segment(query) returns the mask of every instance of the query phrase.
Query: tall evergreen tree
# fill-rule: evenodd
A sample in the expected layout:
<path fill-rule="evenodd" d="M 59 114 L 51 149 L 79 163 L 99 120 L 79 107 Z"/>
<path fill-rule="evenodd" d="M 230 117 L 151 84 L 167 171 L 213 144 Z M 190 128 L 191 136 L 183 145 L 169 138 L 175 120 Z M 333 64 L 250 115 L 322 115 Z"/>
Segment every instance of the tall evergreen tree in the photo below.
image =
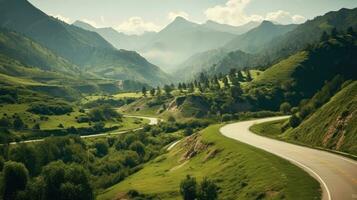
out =
<path fill-rule="evenodd" d="M 147 90 L 145 86 L 142 87 L 142 92 L 143 96 L 145 96 L 146 98 Z"/>

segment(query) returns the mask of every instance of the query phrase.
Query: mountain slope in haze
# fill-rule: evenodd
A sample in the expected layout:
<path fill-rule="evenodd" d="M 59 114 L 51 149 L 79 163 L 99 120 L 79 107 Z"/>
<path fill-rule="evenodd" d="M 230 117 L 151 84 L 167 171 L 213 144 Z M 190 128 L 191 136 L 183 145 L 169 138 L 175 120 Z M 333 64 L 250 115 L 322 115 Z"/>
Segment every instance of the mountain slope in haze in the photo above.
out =
<path fill-rule="evenodd" d="M 325 104 L 304 121 L 297 127 L 285 133 L 285 137 L 311 145 L 345 152 L 357 155 L 357 81 L 354 81 L 345 87 L 330 99 L 330 101 Z"/>
<path fill-rule="evenodd" d="M 140 35 L 128 35 L 117 31 L 110 27 L 102 28 L 98 28 L 91 26 L 91 25 L 81 21 L 76 21 L 72 24 L 83 29 L 98 33 L 100 35 L 106 40 L 112 44 L 112 45 L 118 49 L 123 49 L 136 51 L 139 50 L 145 46 L 145 44 L 153 38 L 155 34 L 154 32 L 145 32 L 144 34 Z"/>
<path fill-rule="evenodd" d="M 318 42 L 323 32 L 323 31 L 330 32 L 334 27 L 339 31 L 346 31 L 349 27 L 353 27 L 356 31 L 357 27 L 357 8 L 349 9 L 344 8 L 336 11 L 329 12 L 322 16 L 319 16 L 300 25 L 293 30 L 289 32 L 283 36 L 275 39 L 270 42 L 266 45 L 264 50 L 261 53 L 267 57 L 272 61 L 283 58 L 299 51 L 306 47 L 308 44 L 312 44 Z"/>
<path fill-rule="evenodd" d="M 261 23 L 252 21 L 240 26 L 233 26 L 225 24 L 221 24 L 211 20 L 208 20 L 207 22 L 201 25 L 201 27 L 210 29 L 218 31 L 230 33 L 238 35 L 243 34 L 256 27 Z"/>
<path fill-rule="evenodd" d="M 208 70 L 206 66 L 212 66 L 216 64 L 227 55 L 228 52 L 224 49 L 213 49 L 215 50 L 210 50 L 202 53 L 198 53 L 194 55 L 189 58 L 183 63 L 178 66 L 176 71 L 173 73 L 175 78 L 180 81 L 189 81 L 199 74 L 201 72 Z"/>
<path fill-rule="evenodd" d="M 265 45 L 273 39 L 277 37 L 281 36 L 297 27 L 298 26 L 294 24 L 288 25 L 281 25 L 275 24 L 269 21 L 263 21 L 259 26 L 249 31 L 244 34 L 237 36 L 231 41 L 225 45 L 225 49 L 226 48 L 230 50 L 240 50 L 251 53 L 255 53 L 262 49 Z"/>
<path fill-rule="evenodd" d="M 173 67 L 181 63 L 191 56 L 197 53 L 218 48 L 230 40 L 235 36 L 234 34 L 218 31 L 206 28 L 198 24 L 188 21 L 181 17 L 177 17 L 174 21 L 158 33 L 155 36 L 143 49 L 138 51 L 151 62 L 160 66 L 168 71 L 174 71 Z"/>
<path fill-rule="evenodd" d="M 27 65 L 38 67 L 43 70 L 49 71 L 60 72 L 69 74 L 73 75 L 77 75 L 79 71 L 78 67 L 66 60 L 54 54 L 49 50 L 43 47 L 37 43 L 17 33 L 9 31 L 4 29 L 0 29 L 0 54 L 5 55 L 8 57 L 13 58 Z"/>
<path fill-rule="evenodd" d="M 27 0 L 0 0 L 0 26 L 12 30 L 19 32 L 34 40 L 43 46 L 48 48 L 53 52 L 88 71 L 98 72 L 106 78 L 121 79 L 131 79 L 155 85 L 166 82 L 168 77 L 157 67 L 148 62 L 138 54 L 134 52 L 122 50 L 116 50 L 112 45 L 102 38 L 99 34 L 70 25 L 48 16 L 44 13 L 31 5 Z"/>

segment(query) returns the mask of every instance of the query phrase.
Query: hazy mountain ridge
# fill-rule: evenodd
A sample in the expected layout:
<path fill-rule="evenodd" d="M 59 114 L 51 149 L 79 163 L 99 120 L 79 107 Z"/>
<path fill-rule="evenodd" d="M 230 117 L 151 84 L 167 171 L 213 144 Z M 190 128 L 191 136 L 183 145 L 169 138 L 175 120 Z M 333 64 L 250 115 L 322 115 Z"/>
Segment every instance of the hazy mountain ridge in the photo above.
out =
<path fill-rule="evenodd" d="M 332 11 L 325 14 L 317 17 L 302 24 L 297 27 L 283 36 L 273 40 L 264 47 L 266 48 L 259 53 L 267 57 L 272 61 L 283 58 L 305 48 L 308 44 L 312 44 L 318 42 L 324 30 L 325 31 L 330 32 L 334 27 L 339 31 L 346 31 L 350 26 L 357 30 L 357 20 L 355 20 L 357 17 L 357 8 L 349 9 L 344 8 L 337 11 Z"/>
<path fill-rule="evenodd" d="M 157 33 L 151 32 L 145 32 L 144 34 L 140 35 L 129 35 L 119 32 L 112 28 L 111 27 L 99 28 L 94 27 L 87 23 L 80 21 L 76 21 L 72 24 L 74 25 L 87 30 L 91 31 L 96 32 L 118 49 L 136 50 L 140 50 L 146 43 L 152 39 L 152 37 Z"/>
<path fill-rule="evenodd" d="M 151 32 L 140 35 L 128 35 L 119 32 L 111 28 L 96 28 L 84 22 L 77 21 L 72 24 L 84 29 L 96 32 L 102 36 L 114 46 L 118 48 L 134 50 L 138 51 L 145 57 L 162 68 L 171 71 L 175 71 L 181 68 L 180 64 L 195 54 L 216 49 L 222 46 L 236 35 L 243 33 L 259 25 L 259 22 L 251 22 L 241 26 L 232 26 L 211 21 L 207 21 L 206 23 L 200 24 L 189 21 L 181 17 L 177 17 L 173 22 L 168 25 L 158 33 Z"/>
<path fill-rule="evenodd" d="M 264 48 L 264 46 L 274 38 L 280 36 L 293 29 L 298 25 L 291 24 L 293 25 L 279 25 L 268 21 L 264 21 L 256 26 L 256 27 L 241 35 L 236 36 L 222 47 L 220 50 L 211 50 L 201 53 L 196 54 L 191 57 L 184 62 L 178 65 L 179 70 L 177 71 L 181 74 L 191 74 L 191 68 L 185 66 L 191 66 L 198 65 L 199 67 L 195 66 L 195 70 L 193 71 L 196 75 L 202 71 L 207 71 L 211 74 L 220 73 L 227 73 L 232 68 L 243 69 L 241 68 L 252 66 L 256 66 L 260 64 L 259 60 L 253 58 L 251 54 L 256 52 Z M 256 25 L 256 23 L 250 23 L 246 25 L 252 26 Z M 195 59 L 200 60 L 195 62 Z M 225 54 L 221 53 L 225 51 Z M 200 71 L 196 69 L 198 69 L 202 70 Z"/>
<path fill-rule="evenodd" d="M 85 30 L 76 26 L 70 25 L 48 16 L 44 13 L 33 6 L 25 0 L 2 0 L 0 3 L 0 26 L 22 33 L 61 56 L 73 63 L 83 68 L 92 69 L 95 64 L 95 69 L 105 70 L 106 68 L 115 69 L 108 77 L 117 79 L 126 77 L 155 85 L 167 81 L 167 77 L 165 73 L 161 72 L 159 68 L 151 64 L 134 52 L 122 50 L 117 50 L 97 33 Z M 126 74 L 121 74 L 123 70 Z M 129 74 L 129 76 L 124 75 Z"/>
<path fill-rule="evenodd" d="M 203 27 L 219 31 L 226 32 L 238 35 L 243 34 L 256 27 L 259 26 L 260 22 L 258 22 L 252 21 L 247 23 L 240 26 L 234 26 L 225 24 L 221 24 L 217 22 L 210 20 L 207 21 L 207 22 L 201 25 Z"/>
<path fill-rule="evenodd" d="M 198 24 L 188 21 L 182 17 L 178 17 L 170 24 L 154 36 L 155 37 L 140 51 L 144 57 L 148 58 L 152 62 L 167 70 L 174 70 L 174 66 L 182 62 L 191 56 L 197 53 L 218 48 L 233 38 L 235 35 L 230 33 L 213 30 L 205 28 Z"/>
<path fill-rule="evenodd" d="M 220 49 L 216 49 L 207 51 L 202 53 L 198 53 L 192 56 L 178 66 L 176 71 L 173 73 L 175 78 L 179 81 L 189 81 L 191 80 L 201 72 L 203 72 L 207 70 L 207 66 L 212 66 L 216 64 L 222 59 L 225 57 L 228 52 L 228 51 L 222 48 Z"/>
<path fill-rule="evenodd" d="M 254 53 L 258 52 L 272 40 L 287 33 L 287 32 L 291 31 L 297 27 L 298 26 L 294 24 L 286 25 L 274 24 L 273 22 L 267 21 L 263 21 L 259 26 L 243 34 L 236 37 L 225 45 L 225 48 L 231 50 L 239 50 L 244 51 L 250 53 Z"/>

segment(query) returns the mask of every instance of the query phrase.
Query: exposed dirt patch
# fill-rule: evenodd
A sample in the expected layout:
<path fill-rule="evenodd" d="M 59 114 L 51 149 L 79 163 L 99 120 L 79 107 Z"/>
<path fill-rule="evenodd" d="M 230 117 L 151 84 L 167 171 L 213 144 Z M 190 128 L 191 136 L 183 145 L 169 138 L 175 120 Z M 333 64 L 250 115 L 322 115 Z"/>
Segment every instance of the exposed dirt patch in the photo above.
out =
<path fill-rule="evenodd" d="M 323 138 L 322 142 L 324 147 L 330 148 L 332 149 L 339 150 L 342 145 L 343 145 L 345 137 L 345 128 L 356 113 L 356 110 L 351 113 L 350 114 L 347 110 L 335 120 L 329 127 L 326 133 Z"/>
<path fill-rule="evenodd" d="M 214 158 L 218 153 L 222 151 L 223 150 L 217 149 L 213 149 L 211 150 L 210 150 L 204 159 L 204 163 L 205 162 L 209 160 Z"/>
<path fill-rule="evenodd" d="M 195 134 L 191 136 L 186 138 L 183 143 L 183 148 L 186 150 L 182 156 L 180 160 L 181 161 L 189 160 L 191 158 L 204 151 L 208 148 L 209 145 L 202 142 L 201 138 L 199 134 Z"/>
<path fill-rule="evenodd" d="M 128 198 L 127 193 L 121 192 L 119 193 L 115 196 L 114 200 L 129 200 L 129 196 Z"/>

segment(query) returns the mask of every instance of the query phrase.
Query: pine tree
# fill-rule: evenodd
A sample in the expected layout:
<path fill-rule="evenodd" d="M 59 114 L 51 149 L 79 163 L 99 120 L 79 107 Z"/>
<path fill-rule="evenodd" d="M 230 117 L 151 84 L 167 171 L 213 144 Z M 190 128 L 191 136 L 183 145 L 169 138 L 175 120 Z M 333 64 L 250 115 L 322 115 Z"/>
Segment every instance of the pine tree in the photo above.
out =
<path fill-rule="evenodd" d="M 334 27 L 331 31 L 331 36 L 332 38 L 336 38 L 338 33 L 337 29 L 335 28 Z"/>
<path fill-rule="evenodd" d="M 247 77 L 246 75 L 246 81 L 250 82 L 251 80 L 252 82 L 252 78 L 251 75 L 250 70 L 247 70 L 246 73 Z"/>
<path fill-rule="evenodd" d="M 222 82 L 223 80 L 224 86 L 225 88 L 229 88 L 230 86 L 228 80 L 229 79 L 225 76 L 224 75 Z"/>
<path fill-rule="evenodd" d="M 147 91 L 146 87 L 144 85 L 142 88 L 142 93 L 144 97 L 146 97 Z"/>
<path fill-rule="evenodd" d="M 157 85 L 156 94 L 158 96 L 162 95 L 161 94 L 161 88 L 158 86 Z"/>
<path fill-rule="evenodd" d="M 182 84 L 180 82 L 178 85 L 178 89 L 182 94 Z"/>
<path fill-rule="evenodd" d="M 329 38 L 329 36 L 326 31 L 324 31 L 321 36 L 320 39 L 320 41 L 327 41 Z"/>
<path fill-rule="evenodd" d="M 347 31 L 347 33 L 351 35 L 351 36 L 355 36 L 356 34 L 356 33 L 353 28 L 354 27 L 349 27 Z"/>
<path fill-rule="evenodd" d="M 243 75 L 241 71 L 238 71 L 238 78 L 237 76 L 238 80 L 239 81 L 241 82 L 245 80 L 244 79 Z"/>
<path fill-rule="evenodd" d="M 155 96 L 155 88 L 153 88 L 150 90 L 150 94 L 152 97 Z"/>

